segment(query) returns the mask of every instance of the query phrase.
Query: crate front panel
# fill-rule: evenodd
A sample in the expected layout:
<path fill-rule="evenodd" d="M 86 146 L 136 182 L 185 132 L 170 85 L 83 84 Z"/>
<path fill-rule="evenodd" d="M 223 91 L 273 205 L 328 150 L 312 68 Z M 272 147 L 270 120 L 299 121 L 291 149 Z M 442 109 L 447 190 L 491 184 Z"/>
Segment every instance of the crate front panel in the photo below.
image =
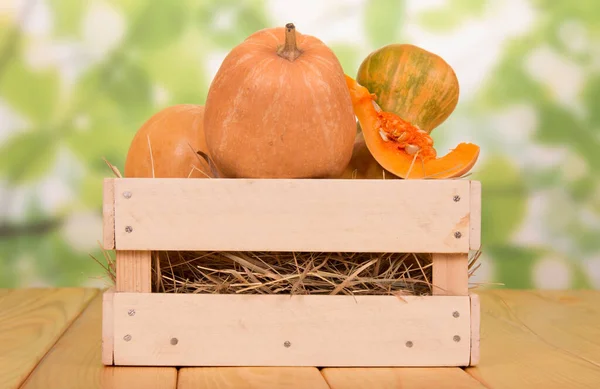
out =
<path fill-rule="evenodd" d="M 470 217 L 470 180 L 376 180 L 194 179 L 114 179 L 114 228 L 115 248 L 123 250 L 175 250 L 375 252 L 413 252 L 464 253 L 469 251 Z"/>
<path fill-rule="evenodd" d="M 314 296 L 167 294 L 151 293 L 114 293 L 114 361 L 116 365 L 191 366 L 467 366 L 470 358 L 470 304 L 468 296 L 407 296 L 402 299 L 392 296 Z"/>

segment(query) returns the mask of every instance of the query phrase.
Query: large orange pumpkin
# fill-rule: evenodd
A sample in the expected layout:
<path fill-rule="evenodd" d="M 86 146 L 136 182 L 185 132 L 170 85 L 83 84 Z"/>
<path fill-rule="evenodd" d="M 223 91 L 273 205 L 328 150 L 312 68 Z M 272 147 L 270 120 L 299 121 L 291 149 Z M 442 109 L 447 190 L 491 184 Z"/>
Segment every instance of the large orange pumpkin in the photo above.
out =
<path fill-rule="evenodd" d="M 227 55 L 211 83 L 207 97 L 204 127 L 208 149 L 220 171 L 227 177 L 280 178 L 321 178 L 336 177 L 342 174 L 351 157 L 356 128 L 356 120 L 341 64 L 330 48 L 317 38 L 297 32 L 293 24 L 289 24 L 284 28 L 270 28 L 261 30 L 251 35 Z"/>
<path fill-rule="evenodd" d="M 204 107 L 200 105 L 188 104 L 181 104 L 168 107 L 154 114 L 139 128 L 131 142 L 126 159 L 124 173 L 125 177 L 183 178 L 200 178 L 215 177 L 206 161 L 195 152 L 200 151 L 208 155 L 203 128 Z"/>
<path fill-rule="evenodd" d="M 377 162 L 388 171 L 401 178 L 428 178 L 437 179 L 458 177 L 468 172 L 474 165 L 478 158 L 480 149 L 477 145 L 469 143 L 461 143 L 443 157 L 438 157 L 431 136 L 425 131 L 417 128 L 393 113 L 382 110 L 376 102 L 370 91 L 350 77 L 346 76 L 347 83 L 353 102 L 356 115 L 362 128 L 362 133 L 368 149 Z"/>

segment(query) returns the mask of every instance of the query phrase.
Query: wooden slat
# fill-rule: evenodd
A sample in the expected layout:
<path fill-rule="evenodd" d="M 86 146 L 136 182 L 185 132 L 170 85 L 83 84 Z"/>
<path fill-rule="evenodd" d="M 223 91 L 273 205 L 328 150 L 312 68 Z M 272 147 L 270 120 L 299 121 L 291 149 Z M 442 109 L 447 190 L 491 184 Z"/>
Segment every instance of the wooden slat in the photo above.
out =
<path fill-rule="evenodd" d="M 138 251 L 116 250 L 116 292 L 151 292 L 151 251 Z"/>
<path fill-rule="evenodd" d="M 470 181 L 470 223 L 469 244 L 471 250 L 479 250 L 481 247 L 481 218 L 482 196 L 482 191 L 481 182 L 477 181 Z"/>
<path fill-rule="evenodd" d="M 7 389 L 17 388 L 77 316 L 97 293 L 96 289 L 77 289 L 21 289 L 8 292 L 0 300 L 0 388 Z"/>
<path fill-rule="evenodd" d="M 138 368 L 104 367 L 101 361 L 101 347 L 102 295 L 98 295 L 44 358 L 25 383 L 23 389 L 71 388 L 102 389 L 130 388 L 175 389 L 177 376 L 176 369 L 168 367 L 162 368 Z"/>
<path fill-rule="evenodd" d="M 221 367 L 219 368 L 182 368 L 179 372 L 178 389 L 284 389 L 325 389 L 329 388 L 316 367 L 300 367 L 296 368 L 282 367 L 275 368 L 263 367 Z"/>
<path fill-rule="evenodd" d="M 433 254 L 432 259 L 432 295 L 438 295 L 464 296 L 468 295 L 468 253 L 463 253 L 459 254 Z"/>
<path fill-rule="evenodd" d="M 234 366 L 468 366 L 470 354 L 470 305 L 468 296 L 404 297 L 404 301 L 392 296 L 336 296 L 238 295 L 115 293 L 114 298 L 114 361 L 118 365 Z M 128 315 L 129 309 L 135 309 L 135 316 Z M 457 311 L 461 314 L 456 318 L 453 311 Z"/>
<path fill-rule="evenodd" d="M 471 306 L 470 307 L 471 311 L 470 315 L 471 325 L 471 353 L 469 365 L 471 366 L 475 366 L 479 363 L 480 359 L 480 333 L 481 311 L 480 300 L 478 294 L 473 293 L 469 295 L 470 299 Z"/>
<path fill-rule="evenodd" d="M 103 182 L 103 249 L 110 250 L 115 248 L 115 196 L 114 179 L 105 178 Z"/>
<path fill-rule="evenodd" d="M 470 193 L 470 182 L 466 180 L 343 180 L 225 179 L 197 180 L 181 179 L 125 178 L 115 180 L 115 230 L 116 248 L 123 250 L 234 250 L 247 251 L 414 252 L 467 253 L 469 249 Z M 122 196 L 126 192 L 132 194 L 129 198 Z M 461 201 L 454 201 L 454 196 L 460 196 Z M 454 236 L 459 231 L 462 237 Z"/>
<path fill-rule="evenodd" d="M 493 389 L 512 388 L 597 388 L 600 381 L 600 307 L 599 292 L 536 292 L 487 290 L 479 292 L 482 309 L 481 338 L 481 356 L 479 366 L 465 369 L 485 385 Z"/>
<path fill-rule="evenodd" d="M 321 372 L 331 389 L 394 389 L 398 388 L 407 389 L 419 388 L 452 389 L 484 389 L 486 388 L 459 368 L 449 367 L 451 368 L 381 368 L 377 369 L 365 368 L 325 368 Z"/>

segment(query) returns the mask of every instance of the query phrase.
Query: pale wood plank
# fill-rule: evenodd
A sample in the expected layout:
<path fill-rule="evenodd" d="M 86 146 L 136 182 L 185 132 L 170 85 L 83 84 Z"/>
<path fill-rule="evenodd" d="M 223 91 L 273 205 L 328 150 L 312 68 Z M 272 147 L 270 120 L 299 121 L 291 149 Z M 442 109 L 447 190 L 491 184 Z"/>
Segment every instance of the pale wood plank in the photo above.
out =
<path fill-rule="evenodd" d="M 151 292 L 151 251 L 138 251 L 116 250 L 116 292 Z"/>
<path fill-rule="evenodd" d="M 304 251 L 355 252 L 424 252 L 465 253 L 469 252 L 470 185 L 468 180 L 344 180 L 224 179 L 198 180 L 180 179 L 124 178 L 115 180 L 115 236 L 117 249 L 132 250 Z M 131 193 L 130 199 L 118 194 L 125 192 Z M 455 238 L 455 232 L 461 232 L 462 238 Z M 460 196 L 461 201 L 454 201 L 454 196 Z"/>
<path fill-rule="evenodd" d="M 468 296 L 406 296 L 401 300 L 392 296 L 349 296 L 299 295 L 291 297 L 286 295 L 226 295 L 192 294 L 116 293 L 114 297 L 114 361 L 118 365 L 223 366 L 467 366 L 470 358 L 470 304 Z M 128 315 L 128 309 L 135 309 L 135 316 Z M 457 311 L 461 314 L 456 318 L 453 311 Z M 175 345 L 170 342 L 174 338 L 178 339 Z M 130 335 L 129 342 L 124 339 L 125 335 Z M 457 342 L 454 338 L 455 334 L 461 338 Z M 406 345 L 410 340 L 412 347 Z"/>
<path fill-rule="evenodd" d="M 479 363 L 480 359 L 480 332 L 481 310 L 479 295 L 474 293 L 470 294 L 471 310 L 471 314 L 470 318 L 471 322 L 471 347 L 470 366 L 475 366 Z"/>
<path fill-rule="evenodd" d="M 110 178 L 105 178 L 103 182 L 103 249 L 110 250 L 115 248 L 115 194 L 114 179 Z"/>
<path fill-rule="evenodd" d="M 169 367 L 148 368 L 146 367 L 107 367 L 102 370 L 101 385 L 101 389 L 135 389 L 139 388 L 148 389 L 177 389 L 177 369 Z M 89 389 L 89 386 L 84 387 Z"/>
<path fill-rule="evenodd" d="M 88 389 L 101 388 L 137 388 L 174 389 L 176 385 L 176 369 L 171 367 L 157 368 L 141 368 L 103 367 L 101 360 L 102 295 L 98 295 L 81 315 L 48 353 L 32 373 L 23 386 L 24 389 L 71 388 L 84 388 Z"/>
<path fill-rule="evenodd" d="M 469 245 L 471 250 L 479 250 L 481 247 L 481 218 L 482 196 L 482 191 L 481 182 L 477 181 L 470 181 L 470 220 Z"/>
<path fill-rule="evenodd" d="M 424 388 L 447 389 L 482 389 L 486 388 L 461 369 L 452 367 L 448 368 L 441 368 L 325 368 L 321 372 L 331 389 L 394 389 L 398 388 L 407 389 Z"/>
<path fill-rule="evenodd" d="M 102 363 L 105 365 L 112 365 L 114 361 L 113 357 L 114 329 L 113 325 L 114 319 L 113 313 L 114 311 L 113 299 L 114 293 L 114 288 L 110 288 L 109 290 L 105 291 L 103 295 L 102 318 Z"/>
<path fill-rule="evenodd" d="M 468 295 L 468 253 L 452 254 L 441 254 L 437 253 L 432 255 L 432 295 L 439 295 L 464 296 Z"/>
<path fill-rule="evenodd" d="M 218 368 L 182 368 L 179 372 L 177 389 L 247 389 L 257 388 L 264 389 L 325 389 L 329 388 L 316 367 L 298 367 L 294 368 L 284 367 L 273 368 L 265 367 L 220 367 Z"/>
<path fill-rule="evenodd" d="M 7 389 L 18 388 L 30 372 L 97 293 L 95 289 L 72 288 L 74 289 L 18 289 L 6 293 L 0 301 L 0 388 Z"/>
<path fill-rule="evenodd" d="M 496 389 L 508 388 L 597 388 L 600 381 L 600 328 L 600 309 L 599 305 L 600 292 L 540 292 L 534 293 L 522 291 L 488 290 L 479 292 L 482 307 L 481 340 L 481 359 L 478 367 L 472 367 L 465 369 L 486 386 Z M 581 296 L 589 296 L 587 301 Z"/>

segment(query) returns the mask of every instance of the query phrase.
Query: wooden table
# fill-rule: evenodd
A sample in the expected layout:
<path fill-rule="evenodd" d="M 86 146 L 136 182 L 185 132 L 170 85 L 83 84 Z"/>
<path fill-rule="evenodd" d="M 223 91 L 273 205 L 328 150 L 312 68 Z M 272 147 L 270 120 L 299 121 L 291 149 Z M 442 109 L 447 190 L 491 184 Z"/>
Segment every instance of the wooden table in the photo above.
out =
<path fill-rule="evenodd" d="M 538 388 L 600 388 L 600 291 L 579 291 L 555 292 L 496 290 L 480 291 L 482 307 L 481 366 L 464 370 L 459 368 L 329 368 L 321 370 L 314 368 L 166 368 L 103 367 L 100 361 L 101 329 L 101 290 L 77 289 L 46 289 L 0 290 L 0 389 L 23 388 L 65 389 L 74 388 L 309 388 L 313 389 L 328 388 L 342 389 L 375 388 L 508 388 L 515 389 Z"/>

